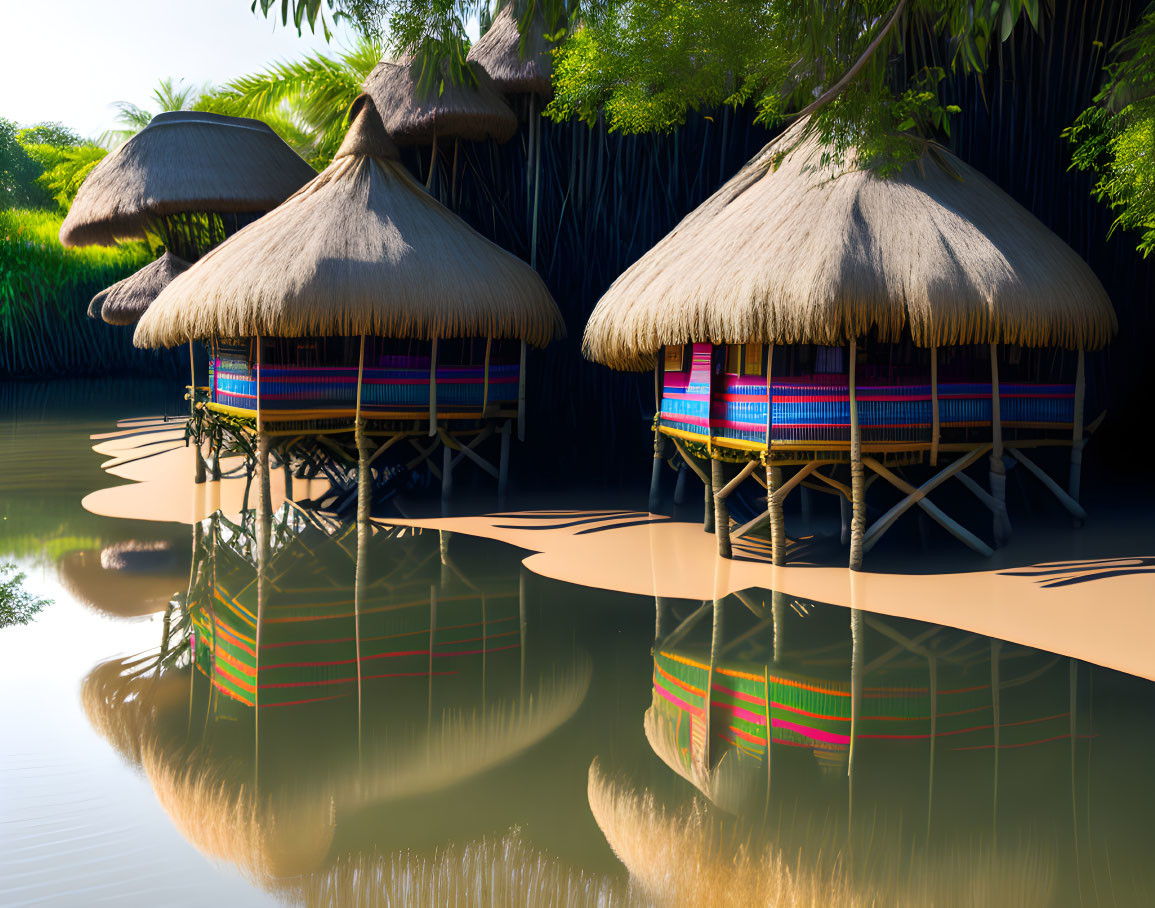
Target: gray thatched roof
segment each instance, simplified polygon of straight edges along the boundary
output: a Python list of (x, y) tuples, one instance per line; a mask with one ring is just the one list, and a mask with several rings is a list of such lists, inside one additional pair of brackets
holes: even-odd
[(134, 342), (143, 347), (167, 346), (210, 337), (300, 336), (484, 337), (519, 338), (540, 346), (565, 331), (559, 310), (535, 270), (483, 237), (425, 191), (397, 159), (395, 148), (385, 135), (372, 100), (364, 94), (354, 106), (355, 121), (333, 163), (285, 203), (216, 247), (165, 289), (138, 323)]
[(112, 288), (108, 287), (97, 293), (91, 300), (87, 309), (87, 316), (90, 318), (100, 318), (103, 305), (105, 299)]
[(494, 19), (489, 29), (471, 48), (467, 59), (480, 65), (500, 90), (512, 94), (534, 93), (545, 97), (551, 93), (552, 51), (555, 45), (545, 38), (546, 26), (541, 14), (535, 11), (526, 27), (524, 54), (522, 48), (522, 37), (511, 3), (502, 9)]
[(135, 324), (163, 289), (176, 277), (190, 267), (188, 262), (167, 251), (158, 259), (98, 294), (90, 305), (90, 311), (100, 301), (99, 315), (106, 322), (113, 325), (128, 325)]
[(400, 145), (430, 144), (435, 137), (482, 141), (489, 138), (504, 142), (512, 138), (517, 128), (516, 116), (482, 68), (476, 64), (468, 64), (476, 84), (457, 84), (448, 76), (448, 63), (441, 63), (442, 78), (436, 81), (427, 97), (418, 97), (417, 92), (421, 64), (416, 60), (408, 58), (398, 62), (381, 61), (365, 80), (363, 88), (373, 99), (389, 134)]
[(1042, 223), (987, 178), (944, 149), (931, 146), (920, 160), (888, 180), (851, 164), (837, 174), (821, 167), (822, 146), (799, 125), (768, 145), (735, 176), (616, 280), (594, 309), (586, 328), (583, 349), (588, 358), (621, 369), (648, 369), (660, 347), (698, 341), (838, 344), (876, 329), (884, 339), (897, 339), (908, 325), (915, 343), (925, 346), (986, 342), (1093, 349), (1103, 346), (1118, 327), (1110, 300), (1089, 266)]
[(156, 115), (147, 127), (101, 161), (86, 178), (59, 232), (65, 246), (109, 245), (121, 239), (143, 238), (152, 218), (186, 212), (261, 212), (271, 210), (316, 174), (268, 125), (256, 120), (192, 111), (176, 111)]

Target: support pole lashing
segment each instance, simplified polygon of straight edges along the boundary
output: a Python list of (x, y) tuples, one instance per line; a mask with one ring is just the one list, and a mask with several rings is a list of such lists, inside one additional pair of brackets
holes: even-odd
[(849, 344), (849, 378), (850, 442), (852, 505), (852, 514), (850, 532), (850, 548), (849, 565), (852, 570), (859, 570), (862, 564), (866, 517), (865, 498), (865, 481), (861, 447), (861, 436), (857, 405), (856, 384), (856, 340), (852, 339)]
[(782, 485), (782, 471), (780, 466), (767, 465), (766, 469), (767, 489), (767, 505), (770, 522), (770, 530), (772, 549), (772, 564), (781, 565), (785, 564), (786, 539), (783, 506), (781, 498), (778, 493)]
[(508, 473), (509, 449), (511, 430), (511, 422), (507, 419), (501, 428), (498, 485), (498, 508), (505, 508), (508, 480)]
[[(1085, 443), (1084, 436), (1085, 365), (1084, 350), (1079, 347), (1073, 405), (1073, 428), (1068, 493), (1075, 502), (1079, 501), (1081, 478), (1081, 468), (1083, 448)], [(1076, 520), (1076, 525), (1081, 525), (1081, 521)]]
[(728, 508), (725, 499), (720, 493), (726, 484), (725, 479), (723, 461), (716, 459), (711, 459), (711, 486), (714, 491), (713, 498), (714, 509), (715, 531), (717, 542), (718, 556), (725, 558), (732, 558), (732, 552)]
[(1001, 424), (1001, 411), (998, 363), (998, 343), (990, 343), (991, 367), (991, 409), (992, 443), (989, 478), (991, 493), (996, 503), (993, 518), (993, 534), (996, 547), (1003, 545), (1010, 539), (1011, 527), (1006, 506), (1006, 475)]

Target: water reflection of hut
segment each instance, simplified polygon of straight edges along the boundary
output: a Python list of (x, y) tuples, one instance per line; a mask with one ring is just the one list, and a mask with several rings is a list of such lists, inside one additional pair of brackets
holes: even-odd
[[(850, 160), (840, 173), (822, 164), (823, 147), (799, 125), (761, 151), (737, 175), (619, 278), (597, 305), (587, 325), (583, 349), (588, 357), (618, 369), (655, 369), (657, 454), (670, 437), (712, 491), (720, 552), (729, 554), (730, 527), (725, 498), (765, 462), (768, 512), (738, 530), (738, 535), (769, 524), (778, 564), (785, 558), (782, 499), (802, 481), (833, 487), (853, 504), (850, 563), (854, 566), (900, 514), (914, 505), (980, 553), (991, 549), (925, 497), (954, 475), (994, 514), (996, 544), (1008, 535), (1004, 488), (1007, 456), (1038, 477), (1070, 512), (1080, 517), (1078, 469), (1084, 437), (1084, 351), (1102, 348), (1117, 326), (1112, 307), (1099, 281), (1077, 254), (983, 175), (937, 145), (894, 177), (884, 178)], [(905, 496), (870, 527), (866, 527), (866, 469), (896, 487)], [(1025, 451), (1061, 446), (1071, 450), (1070, 480), (1065, 490), (1042, 471)], [(893, 468), (928, 464), (931, 472), (917, 489)], [(963, 471), (989, 454), (989, 492)], [(740, 479), (725, 469), (726, 462), (741, 466)], [(849, 477), (823, 473), (849, 465)], [(783, 482), (786, 467), (799, 468)]]
[[(415, 451), (400, 462), (410, 470), (443, 446), (442, 491), (450, 491), (453, 464), (464, 459), (479, 465), (504, 485), (510, 426), (524, 424), (525, 344), (544, 345), (563, 330), (560, 312), (535, 271), (479, 234), (423, 191), (403, 167), (370, 98), (362, 94), (354, 108), (354, 121), (332, 164), (281, 207), (219, 246), (166, 288), (138, 324), (135, 340), (139, 346), (169, 346), (200, 339), (213, 347), (205, 410), (238, 421), (260, 436), (265, 460), (272, 439), (355, 432), (359, 451), (374, 442), (370, 463), (398, 442), (408, 441)], [(499, 467), (491, 466), (476, 450), (480, 442), (494, 433), (502, 438)]]
[(183, 563), (170, 546), (152, 543), (117, 543), (100, 549), (77, 549), (63, 554), (56, 564), (61, 582), (79, 601), (100, 612), (121, 617), (132, 617), (162, 612), (168, 608), (172, 599), (187, 583), (187, 559)]
[(110, 325), (128, 325), (135, 324), (163, 289), (177, 276), (187, 270), (189, 263), (166, 250), (160, 257), (133, 274), (97, 294), (90, 303), (89, 314), (100, 317)]
[[(552, 661), (523, 681), (520, 645), (524, 631), (515, 594), (454, 566), (444, 575), (434, 539), (403, 534), (370, 538), (346, 525), (327, 532), (302, 512), (286, 509), (263, 547), (249, 523), (237, 525), (216, 516), (201, 529), (186, 607), (193, 633), (180, 662), (155, 671), (142, 662), (118, 661), (97, 667), (84, 682), (83, 702), (92, 724), (129, 760), (141, 766), (159, 800), (183, 835), (206, 854), (230, 862), (263, 886), (304, 890), (328, 877), (344, 850), (368, 854), (388, 840), (390, 824), (365, 821), (366, 812), (388, 808), (398, 836), (412, 834), (412, 815), (436, 824), (448, 811), (427, 806), (442, 790), (507, 762), (554, 731), (580, 707), (590, 680), (590, 665), (579, 656), (566, 672)], [(339, 850), (334, 851), (336, 829), (343, 830)]]

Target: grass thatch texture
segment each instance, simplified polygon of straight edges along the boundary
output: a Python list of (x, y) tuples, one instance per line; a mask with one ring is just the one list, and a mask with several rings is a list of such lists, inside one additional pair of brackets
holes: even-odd
[(312, 178), (314, 170), (262, 121), (195, 111), (172, 111), (156, 115), (148, 126), (102, 160), (86, 178), (60, 229), (60, 239), (66, 246), (109, 245), (120, 239), (143, 239), (155, 218), (190, 212), (255, 212), (271, 210)]
[(108, 289), (101, 300), (99, 314), (104, 321), (112, 325), (125, 326), (135, 324), (163, 289), (176, 277), (188, 269), (189, 263), (166, 250), (158, 259)]
[(516, 116), (480, 65), (470, 64), (470, 80), (460, 83), (449, 76), (447, 62), (440, 63), (443, 71), (423, 80), (420, 61), (407, 58), (397, 62), (382, 60), (364, 81), (364, 89), (373, 99), (389, 133), (399, 145), (428, 145), (436, 138), (481, 141), (491, 138), (503, 143), (512, 138), (518, 127)]
[(168, 346), (211, 337), (372, 335), (410, 338), (469, 337), (518, 338), (541, 347), (564, 330), (561, 314), (536, 271), (477, 232), (425, 191), (402, 165), (384, 134), (372, 101), (364, 95), (349, 134), (333, 163), (287, 202), (222, 243), (160, 293), (138, 324), (134, 342), (145, 347)]
[(695, 342), (834, 345), (875, 332), (883, 340), (898, 341), (906, 328), (922, 347), (983, 343), (1099, 349), (1118, 329), (1113, 307), (1095, 273), (1071, 248), (991, 181), (945, 149), (930, 145), (920, 160), (887, 179), (853, 162), (832, 170), (817, 134), (808, 137), (802, 122), (765, 147), (740, 172), (617, 279), (592, 312), (582, 348), (589, 358), (619, 369), (649, 369), (659, 348)]
[(132, 348), (131, 333), (87, 317), (85, 311), (93, 295), (148, 263), (150, 257), (144, 245), (134, 244), (108, 249), (69, 250), (61, 246), (56, 236), (62, 219), (50, 211), (0, 210), (0, 377), (112, 374), (125, 371), (175, 374), (175, 360)]
[(348, 905), (372, 908), (380, 906), (451, 905), (460, 908), (551, 906), (558, 908), (607, 908), (638, 904), (620, 881), (570, 868), (526, 844), (517, 828), (500, 839), (480, 839), (462, 847), (450, 846), (430, 857), (404, 852), (387, 855), (357, 854), (342, 856), (325, 873), (312, 875), (281, 889), (292, 901), (314, 908), (337, 908)]
[(501, 91), (510, 94), (534, 93), (543, 96), (551, 95), (552, 56), (553, 44), (545, 39), (546, 27), (540, 12), (535, 11), (527, 23), (523, 42), (513, 4), (508, 4), (499, 11), (488, 30), (470, 49), (467, 59), (480, 65)]

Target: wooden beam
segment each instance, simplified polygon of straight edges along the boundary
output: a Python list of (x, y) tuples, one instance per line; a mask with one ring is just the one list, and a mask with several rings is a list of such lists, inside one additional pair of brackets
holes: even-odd
[(682, 441), (676, 437), (670, 438), (674, 443), (676, 448), (681, 455), (684, 461), (695, 473), (698, 477), (705, 485), (709, 485), (709, 479), (701, 467), (697, 464), (696, 459), (691, 456), (687, 451)]
[(848, 500), (851, 498), (851, 491), (850, 487), (834, 479), (823, 474), (816, 469), (813, 473), (813, 476), (834, 489), (838, 493)]
[(374, 452), (369, 458), (367, 462), (369, 466), (381, 455), (383, 454), (398, 442), (403, 440), (408, 437), (404, 432), (391, 437)]
[(769, 511), (766, 511), (731, 532), (731, 538), (739, 538), (767, 526), (771, 521), (771, 515)]
[(479, 434), (468, 444), (463, 443), (441, 430), (441, 437), (447, 449), (456, 448), (460, 453), (451, 460), (454, 467), (463, 458), (470, 459), (494, 479), (499, 479), (499, 471), (473, 450), (475, 446), (492, 434), (491, 428), (484, 432)]
[(775, 497), (779, 504), (783, 503), (790, 492), (803, 481), (806, 477), (815, 472), (819, 464), (816, 462), (810, 462), (804, 466), (774, 492)]
[(489, 381), (492, 337), (487, 335), (484, 362), (483, 396), (482, 409), (482, 415), (484, 416), (488, 407)]
[[(969, 547), (983, 555), (990, 556), (994, 552), (986, 543), (952, 519), (926, 498), (916, 498), (916, 503), (930, 516), (950, 533)], [(917, 495), (917, 490), (912, 486), (871, 458), (865, 458), (864, 463), (892, 484), (909, 495)], [(879, 533), (871, 541), (872, 546), (877, 540)]]
[(998, 502), (980, 484), (965, 473), (961, 471), (954, 476), (985, 505), (992, 513), (996, 511), (998, 507)]
[(1007, 451), (1043, 483), (1050, 492), (1055, 496), (1068, 512), (1077, 519), (1084, 520), (1087, 515), (1082, 506), (1064, 490), (1047, 474), (1021, 451), (1013, 447), (1008, 447)]
[[(750, 460), (737, 475), (727, 483), (716, 493), (716, 497), (723, 499), (728, 498), (754, 471), (759, 465), (759, 461), (755, 460)], [(658, 456), (656, 452), (655, 457)]]
[[(864, 539), (864, 547), (868, 552), (879, 539), (905, 511), (919, 502), (932, 491), (952, 476), (959, 474), (985, 453), (988, 448), (984, 446), (977, 448), (959, 458), (925, 482), (892, 507), (869, 528)], [(867, 465), (885, 478), (890, 479), (885, 473), (880, 473), (881, 465), (873, 458), (866, 458)]]

